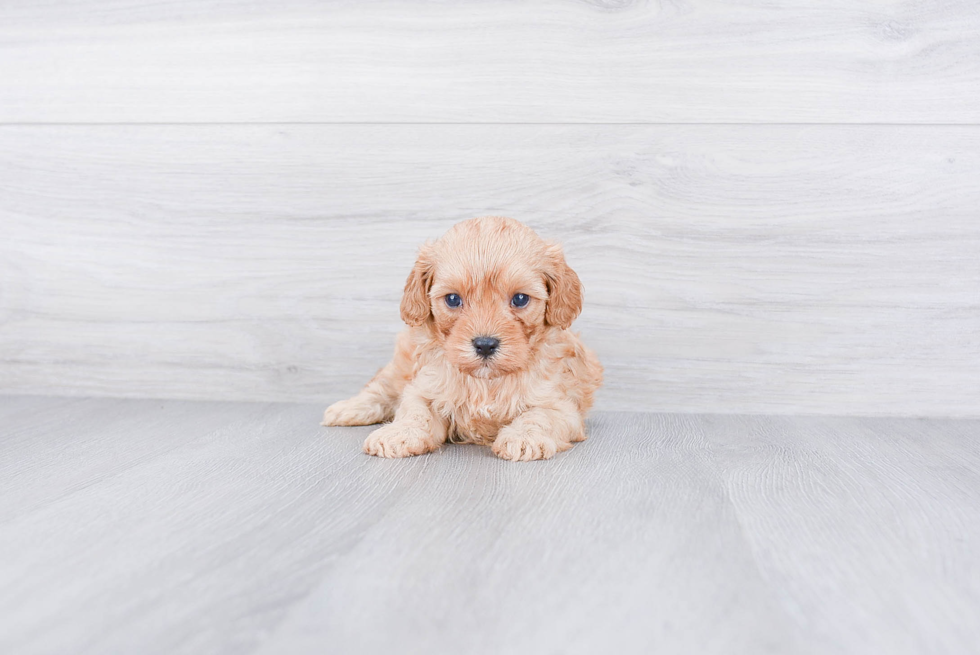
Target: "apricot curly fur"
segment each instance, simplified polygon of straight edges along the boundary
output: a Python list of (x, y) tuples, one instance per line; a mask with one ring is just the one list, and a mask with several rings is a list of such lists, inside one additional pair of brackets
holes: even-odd
[[(580, 279), (566, 262), (560, 246), (543, 240), (519, 221), (501, 217), (482, 217), (458, 223), (437, 241), (424, 245), (405, 285), (400, 314), (409, 328), (398, 335), (393, 359), (353, 398), (335, 403), (325, 410), (323, 425), (365, 425), (389, 422), (370, 434), (363, 447), (368, 454), (386, 457), (404, 457), (431, 452), (447, 441), (489, 445), (496, 456), (515, 461), (547, 459), (586, 438), (584, 420), (602, 380), (602, 368), (594, 353), (568, 328), (581, 311), (583, 298)], [(478, 355), (472, 340), (482, 336), (500, 340), (496, 351), (488, 358)], [(511, 302), (516, 293), (529, 296), (527, 305), (519, 308)], [(453, 293), (462, 299), (460, 307), (449, 307), (444, 298)]]

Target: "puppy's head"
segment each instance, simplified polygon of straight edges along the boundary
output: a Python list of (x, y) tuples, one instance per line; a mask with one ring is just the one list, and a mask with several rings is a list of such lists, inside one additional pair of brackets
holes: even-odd
[(529, 228), (514, 220), (500, 217), (485, 217), (458, 223), (437, 241), (424, 246), (406, 284), (401, 306), (402, 319), (411, 326), (429, 324), (433, 336), (442, 346), (448, 360), (460, 370), (476, 377), (489, 378), (523, 370), (528, 367), (538, 341), (549, 327), (568, 328), (581, 311), (582, 297), (580, 280), (566, 263), (560, 246), (545, 241)]

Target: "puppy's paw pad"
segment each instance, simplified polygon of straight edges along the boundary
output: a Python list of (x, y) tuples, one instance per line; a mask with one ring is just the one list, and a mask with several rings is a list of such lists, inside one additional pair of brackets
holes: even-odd
[(514, 461), (526, 461), (548, 459), (554, 456), (558, 452), (566, 450), (572, 447), (570, 443), (557, 440), (536, 428), (516, 428), (512, 426), (507, 426), (500, 431), (492, 446), (493, 453), (503, 459)]
[(407, 426), (397, 423), (391, 423), (376, 430), (369, 435), (364, 444), (364, 452), (371, 455), (388, 458), (400, 458), (423, 454), (437, 449), (438, 445), (432, 435), (422, 429), (412, 426)]
[(376, 404), (362, 401), (355, 397), (350, 399), (337, 402), (328, 407), (325, 412), (321, 425), (328, 426), (350, 426), (369, 425), (382, 422), (385, 417), (382, 408)]

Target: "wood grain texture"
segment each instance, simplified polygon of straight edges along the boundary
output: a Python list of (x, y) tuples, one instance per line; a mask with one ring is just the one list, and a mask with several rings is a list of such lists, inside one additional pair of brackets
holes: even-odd
[(515, 464), (495, 459), (487, 449), (455, 445), (419, 458), (391, 461), (364, 456), (358, 449), (369, 428), (318, 428), (321, 406), (10, 397), (0, 399), (0, 643), (3, 653), (306, 653), (544, 653), (961, 653), (973, 652), (980, 636), (980, 421), (599, 413), (591, 420), (591, 439), (545, 463)]
[(400, 292), (418, 246), (462, 218), (493, 213), (513, 216), (561, 241), (586, 287), (586, 309), (576, 325), (607, 367), (599, 408), (672, 411), (980, 415), (980, 186), (980, 127), (668, 126), (10, 126), (0, 129), (0, 388), (8, 392), (325, 402), (352, 394), (389, 358), (397, 329)]
[(979, 123), (980, 112), (980, 13), (974, 0), (879, 0), (875, 2), (784, 0), (685, 0), (677, 2), (594, 1), (521, 3), (502, 0), (459, 3), (429, 2), (200, 1), (86, 0), (71, 3), (30, 0), (8, 0), (0, 5), (0, 122), (470, 122), (802, 122)]

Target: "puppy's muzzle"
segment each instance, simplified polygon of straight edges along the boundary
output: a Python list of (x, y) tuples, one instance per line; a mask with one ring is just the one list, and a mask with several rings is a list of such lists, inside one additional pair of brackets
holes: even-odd
[(483, 336), (473, 338), (472, 342), (474, 349), (479, 356), (484, 359), (487, 359), (493, 355), (499, 347), (500, 343), (499, 339), (493, 337)]

